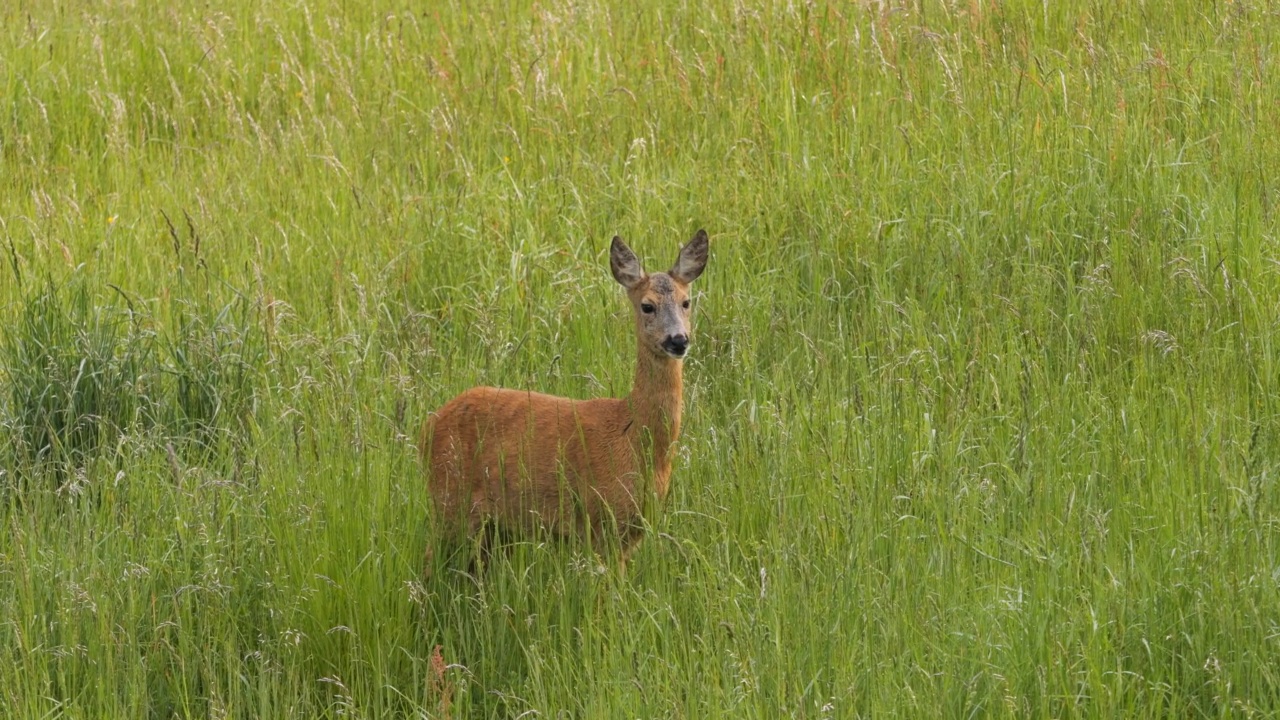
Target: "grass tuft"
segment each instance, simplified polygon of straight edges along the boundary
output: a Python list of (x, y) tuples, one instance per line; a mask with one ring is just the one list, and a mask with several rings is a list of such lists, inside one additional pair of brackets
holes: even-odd
[(168, 436), (182, 440), (203, 451), (214, 452), (221, 442), (241, 439), (249, 432), (261, 383), (261, 371), (266, 359), (266, 347), (258, 327), (253, 304), (241, 297), (226, 305), (209, 309), (188, 301), (176, 301), (171, 322), (174, 329), (159, 341), (169, 388), (166, 400), (156, 412)]
[(0, 348), (0, 370), (9, 386), (8, 427), (18, 461), (27, 466), (46, 463), (61, 467), (79, 466), (104, 447), (110, 447), (122, 434), (143, 425), (153, 410), (159, 383), (153, 335), (134, 324), (133, 317), (112, 306), (95, 305), (86, 283), (75, 282), (61, 288), (49, 285), (27, 298), (16, 323), (10, 327)]

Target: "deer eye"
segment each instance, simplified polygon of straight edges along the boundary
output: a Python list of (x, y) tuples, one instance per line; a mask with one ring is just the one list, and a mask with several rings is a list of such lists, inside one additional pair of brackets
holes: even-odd
[(652, 314), (655, 310), (655, 306), (649, 303), (641, 303), (641, 310), (646, 314)]
[(684, 302), (683, 300), (682, 307), (687, 310), (690, 306), (690, 302), (687, 298)]

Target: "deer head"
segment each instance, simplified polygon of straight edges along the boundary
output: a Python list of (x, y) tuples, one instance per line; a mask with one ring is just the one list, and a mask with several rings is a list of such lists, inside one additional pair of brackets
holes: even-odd
[(635, 313), (637, 336), (640, 347), (660, 356), (679, 360), (685, 356), (691, 343), (690, 330), (690, 284), (702, 273), (708, 258), (708, 236), (704, 230), (700, 230), (681, 250), (673, 266), (666, 272), (646, 274), (633, 251), (618, 236), (613, 238), (610, 254), (611, 269), (614, 277), (627, 291)]

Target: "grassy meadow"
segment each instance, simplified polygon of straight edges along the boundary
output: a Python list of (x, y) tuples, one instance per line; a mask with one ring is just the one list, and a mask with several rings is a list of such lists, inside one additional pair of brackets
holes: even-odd
[[(1273, 717), (1280, 713), (1280, 207), (1280, 5), (1273, 1), (1061, 2), (979, 0), (853, 3), (548, 0), (531, 3), (18, 1), (0, 4), (0, 716), (11, 718), (442, 718)], [(415, 443), (426, 414), (472, 384), (524, 387), (580, 398), (628, 393), (636, 350), (630, 311), (608, 269), (608, 238), (620, 233), (652, 270), (665, 269), (699, 226), (711, 232), (711, 261), (696, 290), (682, 442), (670, 498), (623, 576), (577, 545), (520, 544), (479, 577), (420, 573), (431, 511)]]

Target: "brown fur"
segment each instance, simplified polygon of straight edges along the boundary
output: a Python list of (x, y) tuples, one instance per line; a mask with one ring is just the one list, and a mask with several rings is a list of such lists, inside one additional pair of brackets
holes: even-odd
[(636, 317), (638, 356), (633, 390), (626, 398), (575, 400), (528, 391), (482, 387), (470, 388), (444, 405), (424, 425), (420, 448), (430, 476), (429, 487), (443, 539), (459, 540), (476, 535), (489, 522), (508, 534), (527, 536), (542, 529), (558, 536), (589, 535), (598, 551), (616, 539), (621, 545), (623, 561), (643, 535), (645, 503), (651, 494), (660, 500), (667, 496), (682, 410), (682, 359), (663, 350), (663, 343), (681, 332), (687, 340), (689, 283), (700, 274), (707, 257), (707, 234), (701, 231), (683, 250), (671, 272), (645, 276), (633, 254), (615, 237), (611, 258), (614, 275), (627, 289)]

